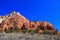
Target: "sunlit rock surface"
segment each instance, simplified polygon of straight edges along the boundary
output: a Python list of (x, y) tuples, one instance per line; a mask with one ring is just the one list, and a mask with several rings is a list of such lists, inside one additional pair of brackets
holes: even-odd
[(40, 28), (42, 30), (49, 30), (54, 31), (55, 30), (53, 26), (53, 25), (48, 22), (43, 22), (37, 21), (31, 22), (23, 16), (18, 12), (14, 12), (16, 11), (12, 12), (11, 13), (11, 14), (3, 16), (0, 18), (0, 30), (4, 31), (10, 29), (10, 28), (14, 29), (15, 25), (16, 26), (20, 29), (24, 27), (26, 29), (30, 29), (35, 30), (36, 28)]

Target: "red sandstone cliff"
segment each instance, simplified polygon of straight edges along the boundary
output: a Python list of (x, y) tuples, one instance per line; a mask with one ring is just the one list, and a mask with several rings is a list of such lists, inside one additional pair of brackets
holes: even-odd
[(28, 20), (18, 12), (12, 12), (11, 14), (6, 16), (0, 17), (1, 18), (4, 20), (0, 23), (0, 30), (4, 31), (10, 29), (14, 29), (15, 25), (16, 26), (20, 29), (24, 27), (24, 28), (29, 29), (36, 30), (36, 28), (40, 28), (41, 30), (39, 31), (44, 30), (55, 30), (53, 26), (51, 26), (53, 25), (48, 22), (41, 22), (37, 21), (35, 22), (31, 22)]

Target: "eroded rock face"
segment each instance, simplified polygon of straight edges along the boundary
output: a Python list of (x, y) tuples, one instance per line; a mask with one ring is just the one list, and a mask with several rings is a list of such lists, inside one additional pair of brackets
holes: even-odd
[(3, 17), (3, 20), (1, 24), (0, 22), (0, 29), (3, 31), (10, 29), (14, 29), (15, 25), (16, 26), (20, 29), (24, 27), (24, 28), (29, 29), (36, 30), (36, 28), (40, 28), (42, 30), (54, 30), (53, 26), (49, 23), (47, 22), (41, 22), (35, 21), (37, 22), (31, 22), (28, 20), (18, 12), (12, 12), (11, 14)]
[(47, 22), (30, 22), (30, 28), (36, 28), (34, 29), (39, 28), (42, 30), (54, 30), (53, 26), (49, 23)]
[(11, 28), (13, 29), (16, 25), (20, 30), (22, 28), (23, 24), (24, 24), (27, 29), (29, 26), (29, 22), (26, 18), (19, 14), (15, 12), (13, 12), (9, 15), (7, 15), (3, 22), (4, 22), (2, 26), (2, 30), (5, 31), (3, 30), (7, 30)]

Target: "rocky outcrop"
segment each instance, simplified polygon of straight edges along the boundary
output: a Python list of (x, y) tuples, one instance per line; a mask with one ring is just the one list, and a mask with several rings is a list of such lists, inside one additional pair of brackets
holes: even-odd
[(16, 26), (20, 29), (25, 28), (25, 29), (29, 29), (36, 30), (36, 28), (40, 28), (42, 30), (55, 30), (53, 26), (51, 26), (53, 25), (47, 22), (38, 22), (40, 21), (31, 22), (28, 20), (18, 12), (13, 12), (9, 15), (3, 16), (1, 20), (2, 20), (0, 23), (0, 30), (5, 31), (10, 29), (14, 29), (15, 25)]
[(34, 29), (39, 28), (42, 30), (54, 30), (53, 26), (49, 23), (47, 22), (30, 22), (30, 28), (36, 28)]
[(12, 29), (16, 26), (20, 29), (21, 29), (24, 23), (25, 28), (29, 28), (28, 24), (29, 26), (29, 21), (27, 19), (17, 12), (13, 12), (9, 15), (7, 15), (3, 21), (2, 29), (3, 31), (6, 30), (11, 29), (12, 27)]

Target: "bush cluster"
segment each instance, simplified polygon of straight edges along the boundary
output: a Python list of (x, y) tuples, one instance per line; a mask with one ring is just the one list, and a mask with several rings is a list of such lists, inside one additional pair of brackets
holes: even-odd
[(57, 35), (57, 31), (52, 32), (46, 31), (48, 30), (44, 30), (43, 34), (48, 35)]
[[(23, 33), (31, 33), (32, 34), (37, 33), (42, 29), (38, 28), (36, 30), (32, 30), (24, 29), (20, 29), (16, 26), (15, 25), (14, 29), (11, 30), (11, 29), (4, 32), (9, 33), (16, 32), (20, 32), (21, 31)], [(57, 30), (53, 32), (50, 32), (46, 30), (45, 31), (44, 29), (42, 34), (43, 34), (47, 35), (45, 34), (50, 35), (57, 35), (58, 30), (57, 32)], [(41, 33), (40, 32), (40, 34), (41, 34)]]

